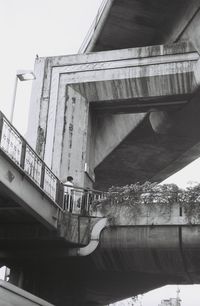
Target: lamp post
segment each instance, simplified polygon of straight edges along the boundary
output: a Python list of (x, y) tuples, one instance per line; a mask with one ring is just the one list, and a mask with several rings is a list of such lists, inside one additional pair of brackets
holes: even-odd
[(17, 89), (18, 82), (18, 78), (21, 81), (25, 81), (34, 80), (36, 77), (32, 71), (28, 70), (18, 70), (16, 73), (15, 81), (14, 86), (12, 102), (10, 117), (10, 122), (13, 123), (13, 118), (15, 105)]

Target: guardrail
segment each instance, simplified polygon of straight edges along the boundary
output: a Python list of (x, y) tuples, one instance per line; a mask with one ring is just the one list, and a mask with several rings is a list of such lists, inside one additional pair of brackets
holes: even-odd
[(94, 215), (95, 213), (94, 209), (93, 204), (94, 203), (106, 197), (106, 193), (101, 192), (96, 190), (80, 188), (80, 187), (64, 184), (64, 210), (68, 211), (69, 212), (79, 214), (84, 216), (85, 215)]
[(92, 214), (92, 201), (99, 199), (103, 196), (102, 192), (90, 189), (86, 189), (78, 187), (74, 187), (65, 185), (58, 179), (45, 163), (20, 134), (9, 121), (1, 111), (0, 114), (0, 148), (12, 162), (20, 168), (29, 179), (48, 197), (62, 209), (72, 213), (84, 214), (85, 215)]

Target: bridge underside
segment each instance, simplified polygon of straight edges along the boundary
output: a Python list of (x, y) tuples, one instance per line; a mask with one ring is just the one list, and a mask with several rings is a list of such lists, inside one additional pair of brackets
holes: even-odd
[(86, 51), (102, 51), (153, 45), (177, 41), (181, 35), (183, 30), (196, 13), (198, 9), (199, 4), (197, 0), (186, 1), (184, 0), (176, 0), (172, 1), (162, 0), (163, 1), (157, 0), (148, 1), (144, 0), (140, 1), (134, 0), (110, 0), (107, 4), (100, 21), (95, 30), (95, 34), (93, 36), (86, 49)]
[(58, 306), (73, 305), (94, 305), (104, 305), (125, 298), (143, 293), (168, 284), (187, 284), (200, 283), (199, 245), (199, 226), (168, 226), (116, 226), (112, 226), (104, 229), (101, 235), (100, 245), (93, 254), (85, 257), (65, 257), (65, 252), (55, 253), (53, 257), (47, 253), (45, 259), (39, 256), (33, 259), (30, 255), (27, 259), (24, 252), (22, 256), (11, 260), (15, 267), (23, 267), (24, 277), (24, 289), (36, 294), (54, 304)]
[[(140, 1), (132, 0), (114, 0), (107, 3), (92, 37), (84, 51), (87, 52), (93, 52), (136, 47), (140, 47), (177, 42), (185, 39), (190, 40), (199, 48), (199, 34), (197, 30), (199, 23), (199, 3), (197, 0), (187, 1), (162, 1), (156, 0), (148, 1), (144, 0)], [(193, 132), (189, 135), (189, 130), (193, 128), (195, 124), (188, 119), (186, 114), (188, 110), (191, 118), (196, 117), (195, 106), (199, 112), (198, 104), (198, 100), (188, 107), (185, 107), (185, 110), (178, 116), (182, 123), (178, 123), (175, 129), (167, 132), (166, 135), (155, 135), (148, 118), (147, 118), (121, 142), (119, 146), (99, 165), (95, 168), (96, 180), (95, 188), (107, 188), (112, 185), (122, 185), (144, 180), (160, 181), (165, 179), (188, 164), (199, 156), (199, 140)], [(171, 118), (175, 116), (170, 112), (167, 114), (158, 114), (167, 124), (171, 124)], [(183, 133), (186, 125), (188, 125), (186, 134)], [(198, 122), (197, 118), (196, 124), (196, 128), (199, 129)], [(178, 133), (176, 128), (183, 131)], [(111, 110), (103, 109), (108, 112)]]
[[(98, 189), (106, 190), (113, 185), (120, 186), (137, 182), (137, 181), (144, 182), (148, 180), (151, 181), (160, 182), (181, 169), (199, 157), (200, 141), (200, 133), (199, 135), (200, 123), (199, 118), (200, 112), (199, 95), (197, 94), (196, 98), (192, 100), (186, 105), (177, 107), (177, 109), (170, 109), (169, 105), (167, 110), (163, 111), (155, 110), (147, 114), (141, 123), (121, 142), (119, 146), (112, 151), (95, 169), (96, 182), (94, 187)], [(101, 116), (99, 116), (99, 121), (101, 120)]]

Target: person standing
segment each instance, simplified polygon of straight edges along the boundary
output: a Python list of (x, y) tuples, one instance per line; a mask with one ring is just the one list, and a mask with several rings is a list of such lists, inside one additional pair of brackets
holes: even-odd
[(64, 187), (64, 209), (70, 212), (74, 211), (73, 210), (73, 177), (68, 175), (67, 180)]

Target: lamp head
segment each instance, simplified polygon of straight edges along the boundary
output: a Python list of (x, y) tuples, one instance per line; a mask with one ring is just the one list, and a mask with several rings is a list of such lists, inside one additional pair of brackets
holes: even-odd
[(18, 70), (16, 74), (16, 75), (19, 79), (21, 81), (25, 81), (32, 80), (36, 79), (36, 77), (34, 73), (32, 72), (34, 71), (28, 70)]

